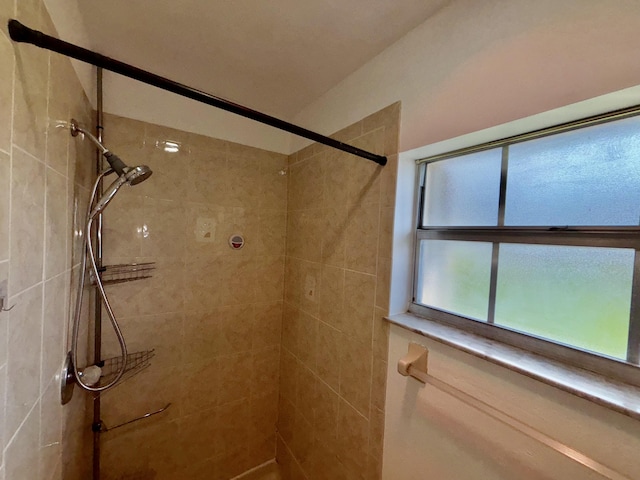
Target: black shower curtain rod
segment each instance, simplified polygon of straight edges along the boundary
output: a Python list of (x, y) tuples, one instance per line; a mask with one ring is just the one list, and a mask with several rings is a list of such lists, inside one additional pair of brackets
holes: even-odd
[(93, 65), (171, 92), (230, 112), (257, 121), (288, 132), (375, 162), (382, 166), (386, 165), (387, 157), (372, 153), (271, 116), (198, 90), (152, 73), (53, 37), (28, 27), (13, 19), (8, 22), (9, 33), (13, 41), (28, 43)]

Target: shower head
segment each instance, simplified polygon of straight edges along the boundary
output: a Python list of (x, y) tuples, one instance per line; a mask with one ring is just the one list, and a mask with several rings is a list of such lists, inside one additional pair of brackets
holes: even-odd
[[(124, 174), (119, 176), (104, 192), (104, 193), (96, 203), (93, 209), (89, 215), (90, 218), (94, 218), (104, 210), (122, 186), (127, 184), (130, 185), (136, 185), (147, 179), (152, 173), (151, 169), (147, 166), (143, 165), (131, 168), (129, 167), (125, 167)], [(112, 168), (103, 174), (103, 176), (113, 171)]]
[(153, 172), (148, 166), (144, 165), (140, 165), (135, 167), (129, 168), (125, 175), (127, 180), (127, 183), (132, 186), (140, 184), (151, 176)]

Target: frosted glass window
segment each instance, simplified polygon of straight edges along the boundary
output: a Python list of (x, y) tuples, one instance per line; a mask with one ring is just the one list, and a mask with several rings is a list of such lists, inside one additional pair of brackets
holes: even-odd
[(640, 118), (635, 117), (555, 135), (510, 146), (506, 198), (505, 225), (541, 226), (586, 225), (619, 226), (640, 225)]
[(498, 275), (494, 323), (595, 352), (622, 359), (626, 358), (627, 350), (634, 254), (633, 249), (621, 249), (512, 244), (501, 244), (499, 252)]
[(430, 163), (427, 167), (425, 189), (425, 201), (423, 215), (423, 226), (497, 226), (502, 155), (501, 149), (494, 149), (447, 160)]
[(420, 243), (417, 303), (471, 318), (486, 321), (487, 317), (492, 255), (492, 244), (480, 242), (430, 240), (422, 240)]

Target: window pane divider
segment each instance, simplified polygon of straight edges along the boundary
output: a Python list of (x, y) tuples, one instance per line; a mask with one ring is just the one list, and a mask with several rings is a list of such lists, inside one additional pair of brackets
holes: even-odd
[[(500, 242), (493, 242), (492, 254), (490, 282), (488, 305), (487, 322), (493, 324), (495, 320), (495, 311), (497, 288), (498, 271)], [(506, 145), (502, 147), (501, 172), (500, 177), (498, 219), (498, 227), (503, 227), (505, 218), (506, 200), (507, 181), (508, 169), (509, 147)]]
[(551, 231), (543, 229), (521, 229), (504, 227), (506, 228), (448, 229), (418, 229), (417, 234), (417, 239), (475, 241), (491, 243), (510, 243), (579, 246), (585, 246), (615, 248), (627, 248), (640, 249), (640, 232), (627, 230), (577, 231)]

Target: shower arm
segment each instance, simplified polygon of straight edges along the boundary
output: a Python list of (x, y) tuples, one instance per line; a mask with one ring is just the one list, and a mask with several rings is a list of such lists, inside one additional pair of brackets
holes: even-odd
[(111, 152), (92, 134), (88, 131), (79, 126), (79, 124), (73, 119), (70, 125), (71, 135), (75, 137), (80, 134), (88, 138), (100, 151), (102, 155), (106, 155)]
[(93, 65), (197, 101), (268, 125), (374, 162), (382, 166), (386, 165), (387, 160), (386, 156), (375, 154), (280, 119), (207, 93), (108, 57), (61, 40), (25, 26), (17, 20), (11, 19), (8, 24), (9, 33), (12, 40), (18, 42), (29, 43)]
[(71, 135), (75, 137), (80, 134), (89, 139), (98, 149), (118, 176), (124, 179), (125, 175), (131, 170), (119, 157), (105, 147), (102, 142), (87, 130), (82, 128), (76, 120), (72, 119), (69, 126), (71, 130)]

